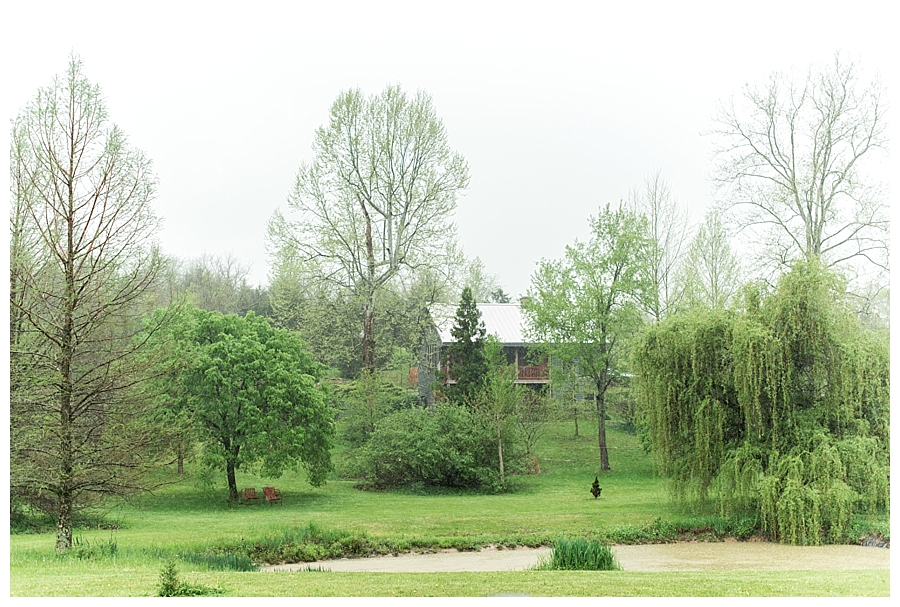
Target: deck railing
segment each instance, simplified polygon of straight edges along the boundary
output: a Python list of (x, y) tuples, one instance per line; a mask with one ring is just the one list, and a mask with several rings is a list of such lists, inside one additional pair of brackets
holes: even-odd
[(518, 366), (518, 380), (533, 379), (549, 379), (549, 365), (531, 365), (529, 366)]
[[(550, 369), (548, 365), (533, 365), (521, 366), (518, 367), (517, 381), (538, 380), (547, 382), (550, 378)], [(409, 369), (409, 386), (414, 387), (418, 382), (418, 368), (414, 367)], [(449, 383), (456, 383), (456, 379), (451, 372), (448, 375), (449, 379)]]

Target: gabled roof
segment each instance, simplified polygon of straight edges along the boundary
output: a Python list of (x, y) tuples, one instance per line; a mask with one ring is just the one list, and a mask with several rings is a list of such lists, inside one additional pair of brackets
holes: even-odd
[[(516, 303), (503, 304), (497, 303), (478, 303), (477, 307), (481, 313), (487, 334), (495, 334), (504, 345), (515, 346), (525, 345), (524, 329), (525, 325), (525, 319), (522, 313), (520, 304)], [(457, 307), (436, 304), (430, 310), (443, 344), (448, 344), (454, 341), (451, 332)]]

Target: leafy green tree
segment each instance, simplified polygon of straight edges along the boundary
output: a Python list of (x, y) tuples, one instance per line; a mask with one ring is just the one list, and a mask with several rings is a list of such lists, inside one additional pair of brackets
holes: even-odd
[(562, 364), (571, 364), (577, 367), (580, 376), (592, 379), (595, 392), (601, 470), (610, 470), (606, 436), (606, 391), (624, 365), (624, 345), (640, 328), (643, 322), (641, 310), (649, 299), (655, 298), (655, 284), (648, 269), (654, 244), (648, 235), (646, 219), (626, 209), (612, 210), (608, 204), (597, 216), (590, 219), (591, 233), (589, 240), (568, 245), (563, 259), (554, 261), (542, 260), (532, 279), (523, 310), (528, 320), (528, 338)]
[(476, 257), (463, 264), (461, 275), (464, 288), (470, 288), (474, 299), (481, 302), (509, 303), (509, 297), (500, 285), (498, 276), (488, 272), (480, 257)]
[(174, 341), (172, 371), (164, 387), (176, 407), (189, 409), (203, 440), (205, 462), (225, 471), (230, 492), (237, 492), (235, 473), (241, 467), (256, 465), (262, 475), (277, 478), (287, 468), (300, 463), (305, 467), (314, 486), (322, 485), (331, 466), (329, 451), (334, 433), (334, 421), (327, 390), (321, 383), (324, 367), (314, 361), (299, 336), (285, 330), (273, 328), (267, 320), (249, 311), (245, 317), (191, 309), (169, 328)]
[(863, 330), (846, 302), (844, 285), (814, 258), (798, 263), (792, 272), (782, 277), (774, 294), (745, 290), (743, 310), (695, 309), (672, 317), (645, 332), (636, 356), (640, 399), (648, 424), (652, 449), (661, 469), (672, 478), (673, 493), (678, 500), (703, 505), (714, 494), (724, 515), (755, 515), (762, 531), (777, 540), (795, 544), (839, 543), (849, 540), (853, 514), (884, 512), (889, 504), (889, 350), (886, 335)]
[[(283, 249), (274, 260), (273, 277), (269, 290), (274, 325), (300, 333), (317, 360), (336, 370), (345, 379), (357, 378), (362, 369), (362, 360), (359, 355), (363, 343), (360, 328), (363, 318), (363, 301), (354, 291), (317, 278), (319, 270)], [(435, 301), (444, 302), (451, 292), (450, 283), (438, 272), (422, 272), (409, 279), (386, 286), (380, 291), (375, 320), (376, 339), (375, 360), (376, 368), (383, 370), (399, 361), (403, 350), (413, 353), (420, 349), (422, 332), (431, 324), (426, 309)]]
[(492, 290), (489, 296), (487, 301), (494, 303), (510, 303), (511, 299), (510, 295), (505, 292), (502, 287), (497, 287), (496, 289)]
[(421, 268), (440, 267), (449, 254), (456, 255), (455, 226), (451, 220), (458, 194), (469, 184), (468, 168), (464, 159), (449, 148), (446, 131), (435, 111), (430, 96), (421, 91), (410, 98), (399, 86), (391, 85), (379, 95), (366, 98), (359, 89), (341, 92), (331, 107), (329, 123), (316, 130), (313, 161), (302, 164), (289, 197), (289, 208), (298, 215), (294, 222), (277, 211), (269, 224), (269, 237), (274, 250), (291, 249), (316, 272), (318, 280), (330, 282), (352, 292), (362, 303), (362, 368), (369, 373), (375, 369), (376, 343), (376, 302), (382, 291), (404, 273), (412, 273)]
[[(124, 133), (111, 122), (99, 87), (86, 78), (81, 61), (72, 56), (66, 73), (41, 90), (12, 123), (10, 150), (11, 204), (10, 304), (11, 308), (10, 475), (12, 493), (56, 517), (56, 551), (71, 549), (73, 519), (77, 512), (111, 496), (131, 496), (152, 486), (147, 476), (160, 462), (166, 429), (151, 423), (153, 404), (139, 388), (149, 375), (142, 353), (145, 347), (140, 319), (153, 308), (149, 301), (163, 265), (152, 239), (159, 224), (150, 205), (156, 194), (156, 178), (144, 153), (130, 146)], [(164, 319), (148, 329), (150, 335)]]
[(457, 404), (464, 404), (473, 399), (476, 391), (480, 388), (487, 369), (485, 354), (485, 326), (470, 287), (465, 287), (455, 316), (451, 334), (455, 341), (446, 349), (446, 361), (449, 365), (451, 378), (456, 380), (456, 384), (448, 386), (448, 397)]
[(547, 424), (558, 419), (560, 415), (559, 403), (543, 390), (537, 390), (522, 388), (521, 397), (515, 417), (515, 422), (527, 456), (535, 456), (534, 448), (546, 428)]
[(487, 422), (492, 431), (496, 442), (499, 479), (500, 489), (506, 488), (504, 453), (504, 438), (507, 438), (507, 451), (509, 451), (509, 434), (515, 430), (516, 417), (523, 399), (522, 388), (514, 384), (518, 374), (516, 366), (507, 364), (502, 349), (502, 345), (492, 334), (486, 341), (484, 356), (486, 368), (482, 381), (468, 401), (469, 406), (479, 413)]

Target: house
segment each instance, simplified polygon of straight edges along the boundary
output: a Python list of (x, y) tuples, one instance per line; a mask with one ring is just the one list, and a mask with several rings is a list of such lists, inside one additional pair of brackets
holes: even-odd
[[(528, 345), (524, 336), (525, 320), (519, 303), (477, 303), (487, 334), (494, 334), (503, 345), (503, 351), (509, 365), (516, 365), (518, 372), (515, 383), (538, 388), (550, 382), (550, 369), (546, 362), (537, 365), (529, 358)], [(451, 384), (455, 383), (452, 374), (441, 368), (442, 360), (441, 352), (454, 341), (451, 333), (457, 308), (450, 306), (434, 305), (430, 311), (434, 324), (424, 337), (417, 368), (410, 369), (410, 387), (418, 386), (420, 401), (431, 404), (433, 400), (432, 385), (436, 380), (440, 380), (449, 375), (447, 382)]]

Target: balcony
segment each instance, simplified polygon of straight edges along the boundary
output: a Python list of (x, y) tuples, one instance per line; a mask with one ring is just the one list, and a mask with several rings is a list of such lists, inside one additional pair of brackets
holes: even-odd
[[(550, 380), (550, 366), (545, 364), (539, 365), (518, 366), (517, 378), (514, 383), (517, 384), (547, 384)], [(414, 367), (409, 369), (409, 387), (415, 387), (418, 382), (418, 368)], [(457, 383), (450, 370), (448, 374), (449, 380), (446, 382), (451, 385)]]

